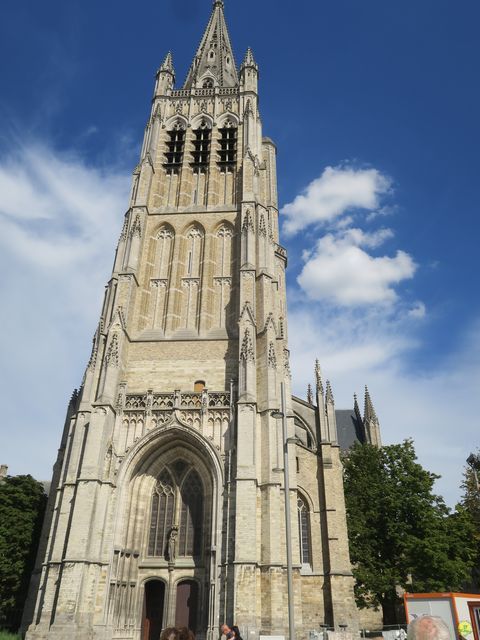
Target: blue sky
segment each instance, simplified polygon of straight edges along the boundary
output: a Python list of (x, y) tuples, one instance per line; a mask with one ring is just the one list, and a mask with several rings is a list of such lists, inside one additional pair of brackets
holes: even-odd
[[(354, 390), (361, 396), (367, 383), (378, 411), (386, 444), (414, 436), (421, 463), (443, 476), (437, 487), (451, 504), (456, 500), (465, 457), (479, 446), (478, 400), (480, 385), (480, 308), (478, 288), (480, 87), (478, 82), (480, 6), (476, 0), (407, 0), (401, 3), (385, 0), (278, 1), (226, 0), (226, 14), (238, 64), (250, 45), (260, 66), (260, 94), (264, 131), (278, 146), (279, 193), (283, 212), (283, 241), (289, 249), (290, 342), (296, 394), (303, 395), (313, 376), (313, 359), (319, 356), (325, 377), (331, 378), (338, 407), (349, 407)], [(122, 0), (51, 0), (47, 3), (27, 0), (3, 6), (0, 26), (0, 265), (3, 271), (1, 316), (4, 329), (0, 340), (3, 407), (1, 460), (15, 473), (28, 473), (47, 479), (58, 446), (66, 401), (82, 377), (127, 198), (130, 174), (136, 164), (151, 97), (155, 72), (168, 50), (173, 52), (178, 84), (182, 82), (209, 16), (210, 0), (138, 1), (135, 6)]]

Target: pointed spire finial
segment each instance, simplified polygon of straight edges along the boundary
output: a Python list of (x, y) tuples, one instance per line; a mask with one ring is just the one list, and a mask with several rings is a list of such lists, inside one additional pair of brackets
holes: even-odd
[(322, 396), (324, 393), (322, 378), (322, 374), (320, 364), (318, 359), (316, 359), (315, 364), (315, 376), (317, 393), (319, 392)]
[(307, 401), (309, 404), (313, 404), (314, 400), (313, 397), (313, 393), (311, 384), (308, 384), (307, 391)]
[(249, 67), (253, 67), (258, 69), (258, 66), (254, 58), (252, 50), (250, 47), (248, 47), (242, 63), (241, 68)]
[(365, 386), (365, 393), (364, 416), (364, 421), (370, 421), (368, 420), (378, 421), (376, 414), (370, 395), (369, 391), (367, 386)]
[(359, 420), (362, 421), (361, 411), (360, 410), (358, 402), (358, 398), (356, 393), (354, 393), (354, 412)]
[(359, 408), (358, 402), (358, 398), (356, 393), (355, 392), (353, 397), (354, 399), (354, 409), (357, 410), (355, 409)]
[(327, 380), (326, 385), (326, 402), (329, 403), (334, 404), (334, 400), (333, 393), (330, 381)]
[(166, 56), (161, 66), (160, 67), (159, 71), (164, 71), (172, 73), (174, 76), (173, 60), (171, 52), (169, 51)]

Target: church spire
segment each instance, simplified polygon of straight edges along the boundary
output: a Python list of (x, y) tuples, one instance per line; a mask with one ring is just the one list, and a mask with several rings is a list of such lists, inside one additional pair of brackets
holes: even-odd
[(371, 444), (378, 447), (382, 447), (380, 432), (380, 428), (379, 421), (372, 402), (367, 385), (365, 388), (365, 398), (364, 415), (363, 419), (366, 441)]
[(376, 414), (370, 395), (367, 385), (365, 388), (365, 393), (364, 416), (364, 421), (366, 422), (370, 420), (374, 421), (378, 421)]
[(224, 14), (224, 0), (214, 0), (211, 16), (189, 71), (183, 89), (206, 86), (234, 87), (238, 85), (238, 76), (233, 53)]
[(356, 416), (356, 417), (362, 424), (362, 418), (360, 408), (358, 402), (357, 394), (355, 392), (354, 394), (354, 412)]
[(166, 56), (159, 70), (160, 71), (168, 72), (174, 75), (173, 62), (172, 55), (170, 51), (169, 51)]
[(249, 46), (243, 60), (241, 67), (241, 69), (248, 67), (252, 67), (258, 70), (258, 66), (254, 58), (254, 56), (251, 48)]
[(155, 96), (166, 95), (174, 87), (175, 79), (175, 73), (173, 65), (172, 53), (169, 51), (157, 72), (156, 79)]

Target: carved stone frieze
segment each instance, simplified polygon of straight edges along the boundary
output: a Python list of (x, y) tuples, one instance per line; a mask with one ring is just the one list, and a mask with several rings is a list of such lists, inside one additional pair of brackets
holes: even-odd
[(152, 400), (152, 410), (157, 409), (157, 410), (162, 409), (169, 409), (174, 407), (175, 401), (174, 394), (164, 393), (162, 394), (154, 394)]
[(197, 288), (200, 286), (200, 282), (199, 278), (182, 278), (182, 287), (187, 288)]
[(255, 276), (255, 274), (253, 271), (249, 270), (250, 271), (242, 271), (241, 274), (242, 280), (247, 281), (253, 281)]
[(230, 407), (230, 393), (226, 392), (212, 392), (208, 394), (208, 407)]
[(164, 288), (166, 289), (168, 285), (168, 280), (166, 279), (152, 279), (151, 278), (150, 283), (151, 288)]
[(127, 394), (125, 398), (125, 402), (124, 406), (125, 410), (131, 410), (146, 409), (146, 395), (137, 395)]
[(228, 285), (231, 286), (232, 282), (232, 278), (223, 276), (213, 277), (214, 284), (218, 286)]
[(165, 412), (171, 410), (176, 406), (181, 409), (224, 408), (230, 408), (230, 393), (226, 391), (210, 392), (206, 390), (201, 392), (156, 393), (136, 394), (126, 394), (124, 404), (125, 411), (134, 411), (150, 409), (153, 412)]
[(173, 414), (173, 411), (163, 411), (161, 412), (154, 412), (152, 415), (150, 428), (152, 429), (160, 427), (169, 422)]

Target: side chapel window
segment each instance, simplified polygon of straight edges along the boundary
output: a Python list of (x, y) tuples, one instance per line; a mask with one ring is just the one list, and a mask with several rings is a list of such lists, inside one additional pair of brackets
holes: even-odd
[(300, 562), (304, 565), (311, 565), (311, 549), (310, 530), (309, 513), (307, 503), (298, 493), (297, 495), (297, 501), (298, 523), (299, 531), (300, 553)]
[(148, 550), (148, 556), (168, 558), (168, 543), (170, 534), (174, 526), (178, 527), (178, 547), (176, 551), (177, 557), (196, 557), (201, 555), (204, 512), (204, 496), (202, 483), (196, 470), (188, 466), (182, 461), (176, 461), (176, 474), (171, 474), (167, 469), (163, 470), (159, 476), (153, 492), (151, 511)]

